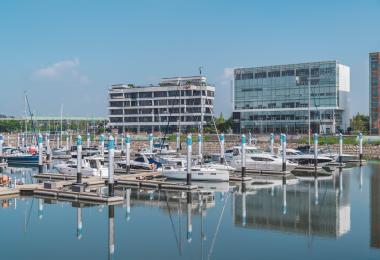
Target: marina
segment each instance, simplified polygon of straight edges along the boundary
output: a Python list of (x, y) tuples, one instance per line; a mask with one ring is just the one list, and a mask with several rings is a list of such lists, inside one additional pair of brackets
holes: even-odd
[(20, 260), (39, 259), (107, 259), (230, 260), (267, 259), (296, 260), (345, 259), (380, 259), (380, 61), (378, 23), (380, 1), (304, 1), (145, 1), (8, 1), (0, 4), (1, 30), (2, 36), (0, 114), (0, 231), (1, 259)]
[[(93, 259), (116, 258), (131, 258), (150, 259), (165, 257), (173, 259), (230, 259), (231, 255), (240, 258), (247, 258), (251, 253), (248, 245), (253, 243), (256, 256), (270, 258), (279, 257), (279, 251), (286, 249), (290, 253), (297, 253), (295, 259), (303, 259), (307, 256), (312, 259), (329, 258), (333, 251), (327, 251), (323, 249), (330, 246), (347, 248), (339, 255), (353, 257), (360, 256), (366, 259), (374, 259), (380, 256), (380, 251), (377, 240), (377, 207), (380, 166), (377, 161), (371, 161), (361, 167), (336, 169), (330, 176), (291, 177), (284, 182), (282, 176), (248, 174), (252, 179), (247, 181), (235, 180), (228, 182), (194, 182), (194, 189), (180, 189), (174, 181), (174, 189), (166, 186), (169, 182), (155, 180), (139, 180), (143, 177), (155, 175), (160, 178), (159, 173), (145, 172), (129, 174), (115, 175), (115, 193), (113, 199), (99, 200), (98, 193), (104, 193), (104, 197), (108, 197), (104, 180), (99, 180), (99, 177), (83, 177), (83, 181), (91, 191), (77, 192), (59, 190), (76, 182), (75, 176), (63, 176), (57, 173), (38, 173), (38, 168), (32, 168), (33, 180), (44, 180), (44, 182), (19, 185), (12, 189), (5, 187), (0, 188), (0, 198), (2, 202), (2, 215), (9, 224), (4, 231), (12, 237), (1, 236), (2, 245), (10, 245), (15, 238), (30, 244), (29, 240), (38, 237), (39, 243), (34, 245), (47, 253), (53, 249), (51, 229), (73, 249), (60, 252), (60, 257), (76, 257), (83, 254)], [(14, 257), (25, 260), (30, 254), (23, 251), (7, 251), (4, 257)], [(152, 243), (152, 250), (137, 250), (139, 243)], [(356, 241), (361, 236), (361, 241), (354, 250), (346, 246), (352, 241)], [(45, 183), (55, 181), (55, 189), (44, 189)], [(33, 250), (33, 257), (40, 256), (39, 250)], [(271, 244), (272, 251), (264, 249), (266, 244)], [(370, 211), (365, 210), (366, 205), (370, 206)], [(225, 243), (230, 245), (227, 253)], [(18, 190), (18, 193), (3, 193)], [(9, 168), (2, 173), (10, 172)], [(229, 240), (232, 235), (234, 241)], [(32, 245), (25, 245), (26, 249)], [(20, 219), (25, 218), (25, 223)]]

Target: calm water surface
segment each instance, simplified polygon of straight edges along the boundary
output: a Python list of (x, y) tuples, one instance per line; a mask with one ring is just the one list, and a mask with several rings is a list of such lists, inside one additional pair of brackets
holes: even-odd
[[(295, 184), (289, 183), (285, 186), (278, 182), (273, 185), (248, 185), (242, 189), (240, 184), (232, 185), (222, 184), (217, 187), (206, 187), (203, 193), (164, 192), (143, 190), (117, 190), (118, 194), (126, 197), (124, 204), (116, 206), (95, 206), (35, 198), (19, 198), (1, 202), (0, 219), (2, 224), (0, 240), (2, 247), (1, 259), (257, 259), (380, 259), (380, 163), (372, 162), (362, 168), (344, 169), (341, 173), (336, 172), (333, 178), (319, 179), (310, 178)], [(20, 169), (11, 174), (28, 181), (33, 171)]]

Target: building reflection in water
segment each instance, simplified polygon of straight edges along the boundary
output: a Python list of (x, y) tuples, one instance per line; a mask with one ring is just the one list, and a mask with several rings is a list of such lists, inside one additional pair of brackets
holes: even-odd
[(310, 235), (333, 237), (338, 237), (350, 231), (350, 208), (348, 192), (349, 180), (349, 175), (337, 172), (333, 177), (323, 178), (307, 177), (301, 180), (296, 186), (289, 183), (270, 187), (267, 185), (252, 185), (248, 183), (244, 192), (240, 192), (234, 195), (233, 203), (234, 225), (244, 227), (258, 229), (264, 229)]
[(371, 224), (370, 233), (370, 246), (374, 248), (380, 248), (380, 172), (376, 171), (374, 171), (371, 176), (370, 195), (370, 226)]

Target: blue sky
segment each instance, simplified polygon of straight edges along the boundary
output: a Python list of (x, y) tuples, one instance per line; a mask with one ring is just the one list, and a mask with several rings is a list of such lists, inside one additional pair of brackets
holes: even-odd
[(361, 112), (368, 113), (368, 52), (380, 50), (380, 0), (323, 0), (319, 1), (295, 0), (253, 0), (249, 1), (199, 0), (186, 1), (178, 0), (99, 1), (95, 0), (33, 1), (2, 0), (0, 7), (0, 113), (19, 116), (23, 113), (23, 91), (27, 91), (34, 112), (39, 115), (58, 115), (63, 102), (65, 115), (92, 116), (106, 116), (106, 95), (108, 86), (115, 83), (155, 84), (162, 77), (193, 75), (198, 73), (198, 67), (203, 65), (203, 70), (209, 81), (216, 86), (216, 112), (230, 113), (230, 86), (231, 68), (243, 66), (258, 66), (326, 60), (337, 60), (351, 67), (351, 113)]

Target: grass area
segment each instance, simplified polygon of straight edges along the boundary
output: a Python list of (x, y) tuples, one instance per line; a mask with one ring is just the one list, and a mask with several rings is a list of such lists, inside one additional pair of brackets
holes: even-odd
[[(327, 144), (339, 144), (339, 136), (324, 136), (320, 135), (318, 139), (318, 143), (322, 145)], [(359, 144), (357, 136), (344, 136), (343, 139), (343, 144), (359, 145), (357, 144)], [(306, 136), (299, 139), (298, 143), (301, 144), (307, 144), (308, 142), (308, 137)], [(380, 141), (371, 141), (371, 143), (369, 144), (378, 145), (380, 144)], [(312, 135), (311, 137), (311, 142), (313, 145), (314, 141), (314, 139)], [(367, 142), (363, 140), (363, 144), (366, 144)]]
[[(318, 143), (322, 145), (327, 144), (339, 144), (339, 136), (319, 136), (318, 141)], [(358, 144), (357, 137), (355, 136), (346, 136), (344, 137), (343, 138), (343, 143), (346, 144), (354, 144), (352, 145)], [(306, 136), (302, 138), (299, 141), (300, 144), (307, 144), (308, 142), (308, 137)], [(315, 143), (314, 142), (314, 139), (312, 135), (311, 137), (311, 144)]]
[[(171, 134), (166, 136), (168, 141), (176, 141), (176, 134)], [(197, 134), (193, 134), (192, 136), (192, 140), (193, 142), (197, 142), (197, 138), (198, 136)], [(187, 138), (187, 136), (185, 135), (181, 135), (181, 142), (185, 142)], [(203, 141), (207, 142), (208, 141), (210, 140), (210, 137), (208, 136), (203, 136)]]

